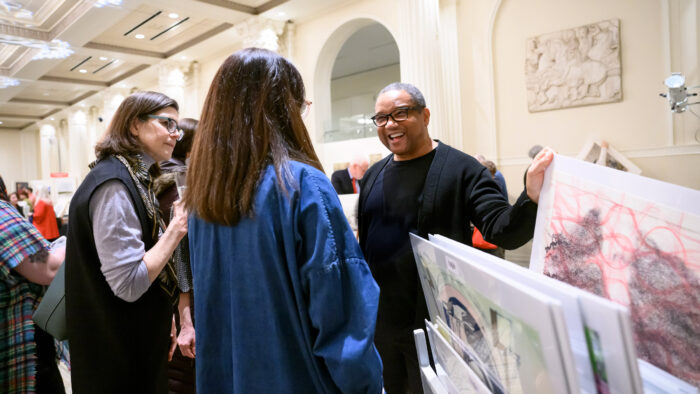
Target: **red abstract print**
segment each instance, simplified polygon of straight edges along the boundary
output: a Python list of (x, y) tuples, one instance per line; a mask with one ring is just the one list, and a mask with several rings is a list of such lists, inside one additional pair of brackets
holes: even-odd
[(554, 195), (545, 236), (546, 251), (544, 265), (545, 274), (627, 306), (633, 323), (636, 348), (639, 357), (695, 385), (700, 385), (700, 218), (671, 207), (660, 206), (637, 196), (633, 196), (598, 185), (585, 185), (578, 181), (575, 186), (559, 181), (554, 186)]

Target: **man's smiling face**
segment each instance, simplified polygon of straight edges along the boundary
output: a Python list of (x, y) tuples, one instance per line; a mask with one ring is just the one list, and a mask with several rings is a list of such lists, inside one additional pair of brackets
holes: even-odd
[[(427, 128), (431, 114), (427, 108), (409, 109), (405, 120), (397, 122), (390, 116), (385, 126), (377, 126), (377, 132), (380, 140), (395, 156), (395, 160), (407, 160), (427, 154), (432, 149), (432, 145)], [(415, 104), (408, 93), (403, 90), (392, 90), (383, 93), (378, 97), (375, 106), (375, 114), (380, 115), (388, 115), (401, 108), (413, 108)]]

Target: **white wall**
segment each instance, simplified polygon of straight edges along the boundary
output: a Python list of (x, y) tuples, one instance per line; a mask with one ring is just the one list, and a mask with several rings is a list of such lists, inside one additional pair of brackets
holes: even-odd
[(196, 119), (200, 118), (203, 105), (214, 77), (219, 68), (226, 59), (237, 50), (242, 49), (241, 44), (238, 44), (227, 48), (222, 48), (216, 51), (214, 55), (208, 58), (199, 60), (200, 66), (199, 77), (198, 75), (199, 82), (198, 86), (199, 90), (197, 94), (200, 102), (196, 113), (197, 113)]
[[(399, 64), (395, 64), (384, 67), (331, 80), (331, 88), (332, 100), (336, 100), (360, 95), (369, 94), (376, 96), (380, 89), (392, 82), (398, 82), (400, 79), (400, 69)], [(367, 111), (373, 112), (374, 106), (374, 101)]]
[(396, 64), (332, 80), (331, 85), (332, 114), (331, 123), (323, 126), (323, 131), (334, 130), (341, 128), (340, 122), (341, 118), (354, 116), (362, 114), (370, 118), (374, 113), (374, 106), (377, 94), (382, 88), (389, 84), (400, 80), (400, 66)]
[[(522, 190), (522, 175), (528, 163), (527, 150), (534, 144), (550, 145), (561, 154), (575, 155), (588, 139), (605, 139), (642, 169), (644, 175), (698, 189), (700, 185), (700, 171), (687, 169), (700, 168), (700, 145), (687, 137), (688, 129), (697, 130), (700, 126), (690, 113), (671, 115), (667, 103), (657, 95), (665, 90), (662, 81), (670, 73), (672, 64), (683, 65), (687, 56), (696, 56), (697, 50), (686, 51), (698, 43), (697, 23), (677, 23), (679, 18), (688, 18), (688, 3), (698, 4), (695, 0), (612, 2), (601, 0), (582, 2), (574, 0), (535, 0), (524, 2), (509, 0), (461, 0), (458, 10), (460, 68), (463, 72), (462, 85), (463, 119), (465, 138), (465, 150), (469, 153), (482, 153), (497, 162), (507, 181), (512, 199)], [(534, 113), (528, 113), (524, 78), (525, 38), (613, 18), (620, 18), (622, 81), (623, 98), (621, 102)], [(679, 36), (692, 36), (692, 43), (682, 54), (668, 42)], [(684, 33), (668, 31), (683, 25)], [(693, 8), (692, 20), (697, 21), (697, 9)], [(694, 74), (693, 68), (685, 71)]]

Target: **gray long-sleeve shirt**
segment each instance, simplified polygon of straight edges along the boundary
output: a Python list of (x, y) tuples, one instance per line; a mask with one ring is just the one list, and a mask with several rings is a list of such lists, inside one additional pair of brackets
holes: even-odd
[[(99, 186), (94, 192), (89, 204), (90, 217), (92, 222), (94, 239), (97, 251), (101, 264), (101, 270), (108, 284), (116, 296), (128, 302), (133, 302), (146, 292), (151, 284), (146, 266), (143, 260), (145, 253), (145, 247), (142, 241), (142, 232), (140, 222), (126, 187), (120, 180), (111, 180)], [(145, 163), (150, 164), (154, 161), (148, 157), (144, 157)]]

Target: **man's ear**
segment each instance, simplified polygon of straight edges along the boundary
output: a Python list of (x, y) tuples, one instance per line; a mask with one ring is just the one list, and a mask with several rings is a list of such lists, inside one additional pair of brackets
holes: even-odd
[(424, 123), (426, 127), (429, 125), (430, 116), (430, 112), (428, 108), (425, 108), (423, 109)]

